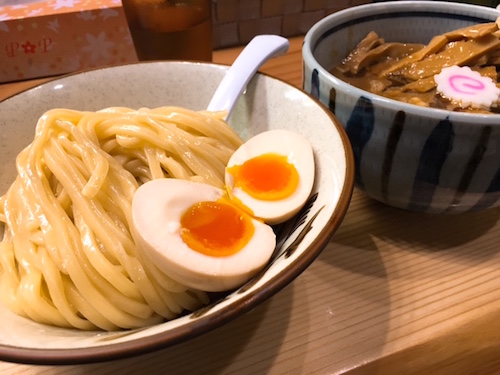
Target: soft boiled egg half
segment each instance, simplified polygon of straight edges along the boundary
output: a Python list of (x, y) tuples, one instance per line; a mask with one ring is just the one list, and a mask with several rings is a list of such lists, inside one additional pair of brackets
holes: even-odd
[(285, 129), (278, 129), (261, 133), (253, 137), (238, 148), (233, 154), (227, 164), (225, 176), (225, 184), (231, 197), (254, 216), (261, 219), (270, 224), (275, 224), (283, 222), (295, 215), (303, 206), (310, 194), (314, 183), (315, 168), (313, 152), (310, 143), (300, 134)]
[(223, 291), (237, 288), (253, 277), (269, 262), (276, 245), (276, 239), (272, 227), (268, 225), (285, 221), (299, 211), (310, 194), (314, 179), (314, 160), (311, 146), (301, 135), (284, 130), (274, 130), (259, 134), (241, 146), (233, 155), (226, 168), (226, 190), (201, 183), (175, 179), (158, 179), (143, 184), (135, 193), (132, 204), (132, 234), (140, 250), (153, 261), (160, 270), (173, 279), (190, 288), (207, 291)]

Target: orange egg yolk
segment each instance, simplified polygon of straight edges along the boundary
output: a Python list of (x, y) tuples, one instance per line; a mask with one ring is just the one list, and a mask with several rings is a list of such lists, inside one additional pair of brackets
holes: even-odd
[(295, 191), (299, 183), (299, 175), (294, 165), (288, 162), (287, 156), (271, 153), (266, 153), (245, 161), (243, 164), (230, 167), (228, 171), (234, 178), (234, 186), (240, 188), (251, 196), (257, 199), (270, 201), (283, 199), (292, 195)]
[(181, 226), (180, 235), (184, 242), (192, 249), (206, 255), (219, 257), (232, 255), (238, 252), (247, 244), (254, 234), (255, 229), (250, 216), (235, 206), (222, 200), (220, 201), (204, 201), (196, 203), (189, 208), (183, 215), (180, 222)]

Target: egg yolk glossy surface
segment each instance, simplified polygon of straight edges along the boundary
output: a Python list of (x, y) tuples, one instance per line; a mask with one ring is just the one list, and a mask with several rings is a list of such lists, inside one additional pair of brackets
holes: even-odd
[(247, 160), (242, 165), (234, 165), (226, 170), (234, 177), (234, 186), (238, 187), (256, 199), (265, 200), (277, 200), (287, 198), (293, 194), (297, 188), (299, 183), (299, 175), (294, 165), (288, 162), (287, 156), (271, 153), (266, 153)]
[(249, 241), (254, 234), (255, 230), (250, 216), (232, 204), (221, 201), (203, 201), (194, 204), (182, 215), (180, 223), (181, 225), (180, 234), (185, 243), (192, 249), (206, 255), (217, 257), (231, 255), (241, 250)]
[(240, 286), (250, 279), (268, 263), (276, 245), (275, 234), (270, 226), (250, 216), (229, 201), (224, 190), (206, 184), (167, 178), (150, 181), (140, 186), (134, 195), (132, 203), (132, 234), (137, 247), (159, 270), (172, 279), (190, 288), (208, 291), (226, 291)]
[(257, 134), (251, 138), (237, 149), (231, 157), (226, 168), (225, 177), (225, 185), (232, 200), (236, 202), (254, 217), (259, 218), (269, 224), (277, 224), (287, 220), (297, 213), (304, 205), (312, 190), (315, 174), (315, 167), (313, 150), (308, 140), (298, 133), (283, 129), (276, 129)]

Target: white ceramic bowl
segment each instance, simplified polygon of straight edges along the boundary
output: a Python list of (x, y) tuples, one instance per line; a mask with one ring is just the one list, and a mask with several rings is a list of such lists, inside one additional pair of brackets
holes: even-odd
[(492, 8), (449, 2), (427, 1), (395, 1), (369, 4), (350, 8), (330, 15), (316, 23), (307, 33), (303, 47), (304, 77), (304, 89), (329, 107), (346, 129), (354, 151), (356, 171), (356, 185), (372, 197), (389, 205), (418, 212), (441, 213), (453, 213), (482, 209), (500, 206), (500, 115), (478, 115), (426, 108), (391, 100), (351, 86), (330, 74), (328, 70), (336, 65), (372, 30), (387, 41), (428, 43), (433, 36), (473, 24), (495, 21), (500, 12)]
[[(248, 311), (284, 287), (303, 271), (317, 256), (339, 226), (347, 209), (353, 187), (353, 159), (347, 138), (342, 128), (328, 110), (304, 92), (282, 81), (259, 73), (250, 83), (246, 92), (238, 102), (230, 122), (244, 139), (268, 129), (284, 128), (293, 130), (305, 136), (313, 145), (316, 164), (316, 176), (314, 190), (304, 210), (286, 226), (279, 236), (281, 242), (266, 269), (243, 287), (214, 301), (206, 308), (165, 323), (141, 329), (117, 332), (87, 332), (42, 325), (16, 315), (0, 305), (0, 360), (30, 363), (78, 363), (109, 360), (148, 352), (186, 340), (216, 327)], [(47, 110), (56, 107), (64, 107), (82, 110), (97, 110), (109, 106), (156, 107), (168, 104), (177, 105), (199, 110), (205, 108), (228, 67), (218, 65), (180, 62), (153, 62), (95, 70), (54, 80), (0, 102), (0, 194), (4, 194), (15, 177), (14, 161), (18, 152), (32, 140), (37, 119)]]

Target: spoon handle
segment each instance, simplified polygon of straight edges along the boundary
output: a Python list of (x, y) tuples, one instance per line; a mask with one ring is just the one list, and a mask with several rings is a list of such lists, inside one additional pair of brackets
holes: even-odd
[(289, 40), (277, 35), (258, 35), (251, 40), (243, 50), (229, 69), (216, 90), (207, 108), (210, 111), (227, 111), (226, 119), (229, 117), (236, 102), (250, 80), (264, 62), (273, 57), (284, 54), (288, 51), (289, 45)]

